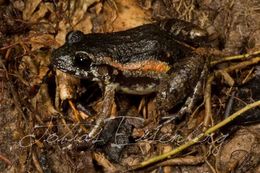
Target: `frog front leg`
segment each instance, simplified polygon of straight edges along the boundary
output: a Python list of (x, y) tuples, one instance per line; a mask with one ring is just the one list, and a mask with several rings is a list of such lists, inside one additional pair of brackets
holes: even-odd
[(102, 110), (99, 112), (98, 117), (93, 128), (90, 132), (88, 136), (91, 138), (95, 138), (99, 133), (102, 129), (103, 128), (105, 119), (109, 118), (109, 117), (111, 114), (112, 107), (114, 102), (115, 92), (117, 85), (115, 84), (109, 84), (105, 86), (102, 106)]
[(158, 87), (158, 92), (156, 96), (156, 103), (159, 111), (163, 111), (164, 112), (169, 110), (175, 106), (179, 103), (183, 102), (185, 98), (191, 94), (192, 92), (196, 90), (197, 89), (194, 89), (196, 85), (200, 79), (204, 66), (204, 58), (199, 56), (199, 55), (194, 54), (189, 57), (184, 58), (180, 60), (180, 62), (174, 64), (172, 68), (168, 71), (166, 76), (162, 78)]

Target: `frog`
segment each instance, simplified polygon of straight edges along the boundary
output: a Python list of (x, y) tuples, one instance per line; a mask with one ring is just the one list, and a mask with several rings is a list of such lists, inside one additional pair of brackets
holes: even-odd
[(103, 92), (103, 107), (95, 126), (88, 136), (94, 136), (104, 123), (104, 119), (110, 115), (113, 99), (118, 92), (135, 95), (147, 95), (155, 92), (154, 102), (159, 112), (167, 112), (186, 99), (185, 106), (181, 111), (184, 112), (193, 104), (191, 99), (187, 99), (188, 96), (195, 97), (199, 91), (198, 89), (201, 85), (201, 79), (205, 71), (205, 58), (195, 51), (201, 44), (206, 41), (208, 37), (208, 33), (203, 29), (196, 25), (185, 21), (172, 18), (146, 24), (122, 31), (102, 33), (91, 33), (85, 34), (80, 31), (72, 31), (67, 34), (64, 45), (53, 51), (51, 57), (53, 67), (61, 71), (72, 75), (81, 79), (85, 79), (97, 82)]

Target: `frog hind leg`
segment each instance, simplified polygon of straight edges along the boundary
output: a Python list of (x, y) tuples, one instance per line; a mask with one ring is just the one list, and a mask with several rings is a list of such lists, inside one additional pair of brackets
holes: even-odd
[(187, 96), (192, 95), (192, 97), (187, 99), (183, 107), (180, 112), (184, 112), (182, 114), (187, 111), (192, 109), (195, 101), (196, 100), (191, 98), (196, 98), (200, 92), (199, 88), (202, 85), (198, 83), (204, 74), (203, 70), (204, 68), (204, 59), (197, 55), (192, 55), (194, 56), (184, 58), (171, 68), (173, 68), (166, 77), (162, 79), (158, 88), (158, 93), (156, 96), (156, 103), (159, 111), (167, 111), (173, 108), (178, 104), (184, 101)]
[(182, 119), (183, 116), (188, 113), (190, 114), (192, 111), (199, 97), (200, 99), (201, 95), (202, 87), (202, 83), (203, 82), (199, 81), (193, 91), (192, 95), (187, 98), (184, 104), (178, 112), (174, 114), (170, 114), (170, 115), (164, 112), (163, 111), (163, 115), (167, 115), (161, 118), (165, 120), (161, 125), (162, 126), (171, 122), (174, 121), (174, 122), (179, 120)]
[(202, 97), (203, 85), (205, 82), (208, 72), (208, 68), (207, 64), (205, 64), (202, 72), (200, 76), (199, 80), (194, 89), (192, 93), (186, 100), (184, 104), (179, 111), (175, 114), (171, 115), (165, 118), (167, 119), (162, 125), (162, 126), (173, 121), (179, 120), (182, 119), (183, 116), (188, 113), (189, 114), (191, 114), (198, 100)]
[(209, 35), (207, 31), (194, 24), (193, 23), (178, 19), (174, 19), (176, 18), (172, 19), (167, 19), (160, 22), (159, 23), (160, 28), (165, 31), (169, 33), (172, 37), (179, 41), (182, 41), (186, 43), (195, 47), (197, 47), (203, 45), (203, 44), (208, 42), (208, 39)]
[(184, 105), (179, 112), (180, 114), (184, 115), (186, 113), (192, 113), (193, 108), (194, 108), (196, 103), (198, 100), (198, 99), (202, 97), (203, 85), (204, 84), (208, 73), (208, 69), (207, 64), (205, 64), (202, 72), (200, 76), (199, 80), (194, 89), (192, 94), (187, 99)]

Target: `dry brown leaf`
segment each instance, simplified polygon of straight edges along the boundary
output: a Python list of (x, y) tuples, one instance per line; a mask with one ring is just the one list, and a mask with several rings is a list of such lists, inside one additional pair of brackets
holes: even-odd
[(39, 118), (43, 119), (51, 117), (49, 116), (57, 115), (58, 113), (54, 107), (53, 108), (53, 104), (49, 95), (48, 88), (47, 84), (42, 84), (39, 90), (39, 91), (35, 97), (31, 99), (32, 106), (35, 108), (40, 115), (41, 117)]
[(217, 161), (217, 167), (219, 172), (231, 172), (231, 170), (238, 169), (242, 167), (244, 170), (254, 168), (256, 163), (259, 162), (259, 156), (260, 152), (259, 140), (258, 140), (256, 135), (258, 134), (259, 130), (253, 131), (253, 128), (249, 129), (241, 129), (237, 131), (227, 143), (223, 146), (218, 154)]
[(125, 30), (127, 29), (142, 25), (151, 22), (151, 15), (150, 11), (146, 11), (139, 6), (137, 2), (138, 1), (120, 0), (115, 0), (118, 10), (117, 18), (113, 23), (114, 32), (115, 31)]
[(48, 10), (47, 6), (43, 3), (41, 3), (38, 10), (33, 13), (30, 19), (31, 22), (36, 22), (45, 16), (48, 11)]
[(132, 134), (133, 138), (140, 138), (145, 135), (145, 133), (143, 129), (139, 128), (134, 128)]
[(65, 17), (64, 19), (60, 21), (58, 25), (59, 31), (56, 36), (55, 38), (57, 42), (61, 45), (65, 42), (66, 35), (69, 31), (74, 30), (79, 30), (85, 33), (90, 33), (92, 28), (92, 24), (91, 20), (90, 15), (87, 15), (87, 11), (90, 5), (91, 5), (96, 2), (99, 2), (99, 0), (91, 0), (83, 1), (85, 0), (82, 0), (78, 1), (74, 1), (78, 3), (75, 4), (73, 1), (71, 4), (71, 8), (74, 9), (74, 8), (77, 9), (70, 17), (72, 22), (70, 24)]
[(117, 7), (115, 3), (112, 3), (115, 1), (105, 1), (103, 4), (99, 3), (95, 8), (97, 9), (94, 11), (98, 12), (94, 18), (93, 16), (93, 32), (111, 32), (113, 31), (113, 27), (112, 24), (115, 20), (117, 17)]
[(85, 20), (83, 20), (74, 27), (75, 30), (79, 30), (85, 33), (91, 33), (92, 27), (93, 27), (92, 24), (90, 16), (87, 16), (83, 19)]
[[(162, 150), (162, 153), (166, 153), (171, 151), (172, 150), (172, 146), (168, 145), (163, 145), (162, 148), (163, 152)], [(171, 173), (173, 171), (171, 166), (166, 166), (164, 167), (163, 168), (163, 172), (166, 173)]]
[(68, 28), (70, 28), (68, 23), (64, 20), (63, 20), (59, 22), (59, 31), (56, 36), (55, 39), (60, 46), (63, 44), (64, 44), (66, 36), (66, 35), (68, 32)]
[(58, 46), (54, 39), (53, 35), (47, 34), (40, 34), (42, 35), (37, 35), (30, 38), (30, 42), (32, 47), (31, 50), (31, 51), (38, 50), (43, 47), (47, 47), (52, 46), (54, 47), (54, 45)]
[(88, 8), (89, 8), (89, 6), (96, 2), (99, 2), (99, 0), (79, 0), (74, 2), (76, 3), (74, 4), (77, 10), (75, 12), (72, 17), (72, 25), (74, 26), (78, 24), (80, 22), (81, 22), (82, 19), (84, 19), (86, 13)]
[(127, 167), (132, 167), (130, 166), (138, 165), (142, 160), (142, 159), (139, 155), (139, 157), (136, 155), (131, 155), (127, 157), (122, 159), (121, 164)]
[(63, 101), (65, 100), (74, 98), (75, 95), (76, 87), (78, 84), (79, 80), (76, 78), (72, 76), (62, 72), (58, 70), (56, 70), (57, 84), (57, 91), (60, 99)]
[(23, 12), (23, 19), (25, 20), (29, 20), (36, 9), (41, 2), (41, 0), (27, 0), (25, 4), (25, 8)]
[(100, 153), (94, 152), (93, 155), (94, 159), (98, 162), (99, 165), (102, 165), (107, 172), (117, 172), (118, 170), (110, 161), (106, 159), (104, 155)]
[(142, 142), (138, 142), (138, 145), (141, 150), (143, 156), (144, 155), (151, 154), (148, 152), (151, 152), (152, 147), (150, 143), (146, 141), (140, 141)]
[(41, 53), (37, 54), (37, 56), (36, 60), (39, 60), (38, 73), (37, 77), (35, 77), (31, 83), (32, 83), (31, 86), (36, 85), (38, 85), (42, 83), (44, 78), (49, 70), (49, 67), (48, 67), (50, 63), (50, 54), (39, 54)]

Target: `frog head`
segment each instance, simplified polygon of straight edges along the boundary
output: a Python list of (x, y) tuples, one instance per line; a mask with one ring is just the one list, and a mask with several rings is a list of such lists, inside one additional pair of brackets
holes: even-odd
[(92, 54), (85, 50), (83, 51), (82, 46), (84, 46), (85, 34), (80, 31), (72, 31), (67, 34), (65, 44), (59, 48), (53, 51), (51, 56), (52, 58), (52, 63), (54, 67), (55, 68), (67, 73), (77, 76), (81, 78), (91, 78), (93, 75), (91, 71), (91, 67), (93, 66), (92, 59)]

